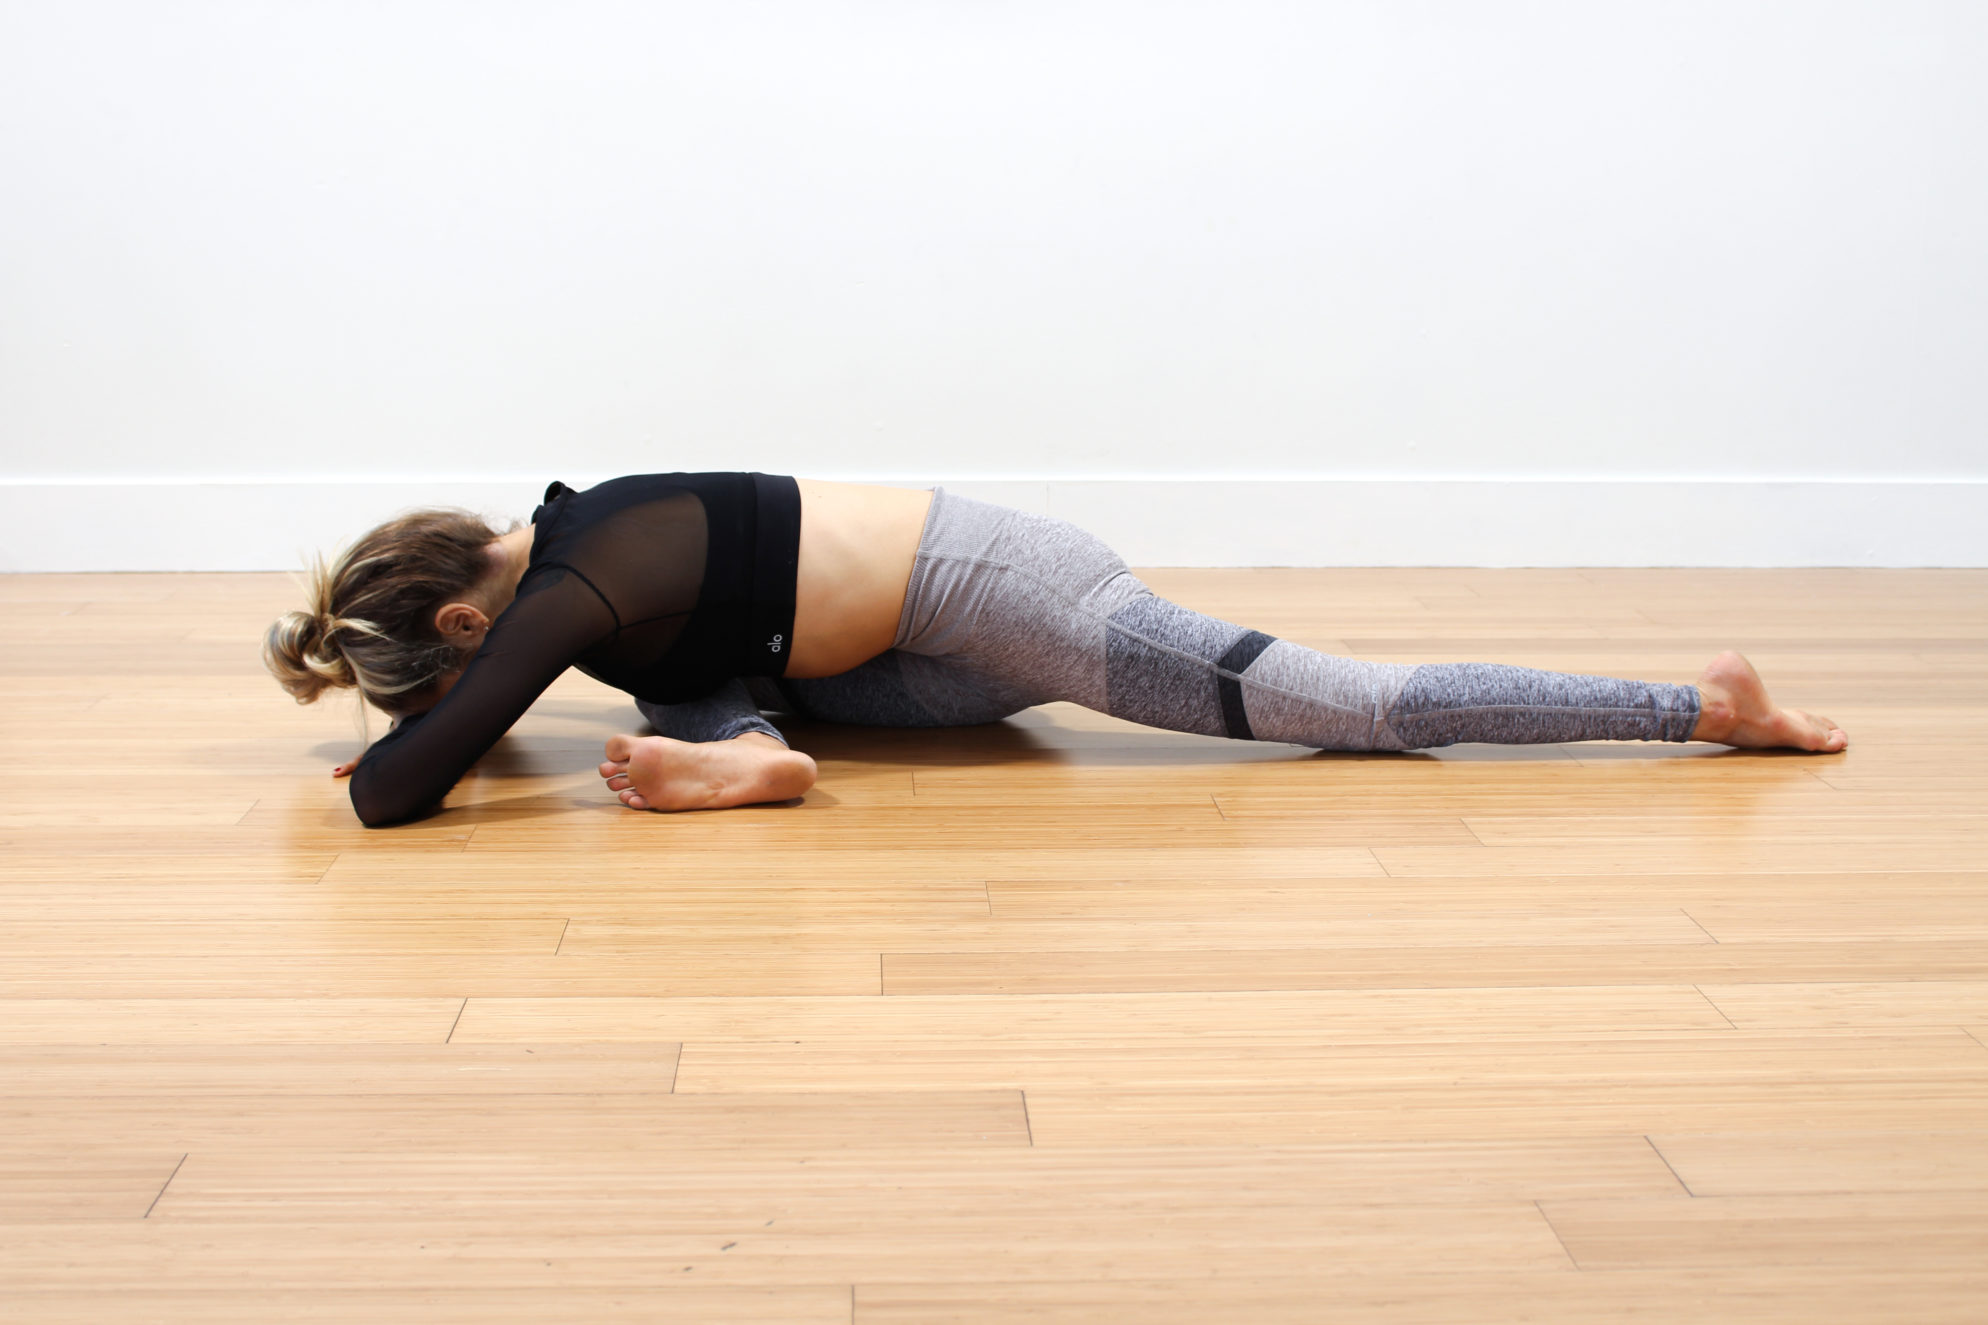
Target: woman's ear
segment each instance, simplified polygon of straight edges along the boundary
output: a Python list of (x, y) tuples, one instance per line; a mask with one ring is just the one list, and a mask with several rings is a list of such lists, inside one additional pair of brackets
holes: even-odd
[(453, 643), (461, 643), (480, 637), (491, 625), (491, 618), (474, 605), (454, 600), (436, 610), (435, 625), (440, 636)]

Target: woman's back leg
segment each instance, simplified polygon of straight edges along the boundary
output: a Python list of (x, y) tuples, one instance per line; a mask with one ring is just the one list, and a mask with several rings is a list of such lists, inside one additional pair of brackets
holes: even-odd
[(1103, 541), (1066, 522), (940, 494), (914, 572), (898, 649), (960, 663), (1020, 693), (1073, 702), (1147, 725), (1207, 735), (1278, 741), (1339, 750), (1398, 750), (1473, 741), (1530, 743), (1601, 739), (1687, 740), (1699, 714), (1696, 688), (1477, 663), (1409, 665), (1332, 656), (1197, 612), (1156, 596)]

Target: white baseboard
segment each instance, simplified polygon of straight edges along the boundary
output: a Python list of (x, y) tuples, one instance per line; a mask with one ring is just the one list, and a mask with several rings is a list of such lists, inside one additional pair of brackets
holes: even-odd
[[(945, 480), (948, 491), (1066, 518), (1100, 535), (1138, 566), (1988, 566), (1988, 481), (1624, 480), (1152, 479)], [(397, 510), (420, 505), (460, 505), (506, 517), (527, 518), (544, 485), (519, 481), (127, 482), (0, 480), (0, 572), (293, 569), (314, 549), (329, 551)]]

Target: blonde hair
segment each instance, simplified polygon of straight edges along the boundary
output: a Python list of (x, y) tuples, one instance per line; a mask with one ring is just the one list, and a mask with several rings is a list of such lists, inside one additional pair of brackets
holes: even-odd
[(489, 548), (501, 535), (480, 517), (462, 510), (432, 509), (406, 513), (370, 531), (330, 563), (317, 556), (308, 570), (308, 610), (288, 612), (271, 625), (263, 641), (263, 663), (300, 705), (315, 702), (327, 689), (356, 688), (363, 699), (393, 715), (404, 711), (442, 677), (463, 664), (462, 652), (438, 633), (433, 618), (438, 606), (469, 596), (494, 567)]

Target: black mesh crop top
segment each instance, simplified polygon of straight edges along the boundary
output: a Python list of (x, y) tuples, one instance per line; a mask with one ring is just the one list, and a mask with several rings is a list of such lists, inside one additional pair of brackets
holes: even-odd
[(398, 822), (428, 812), (569, 665), (644, 700), (670, 704), (704, 696), (732, 677), (782, 675), (792, 641), (801, 515), (799, 488), (793, 479), (752, 473), (679, 473), (618, 478), (580, 492), (554, 482), (532, 517), (536, 530), (528, 564), (513, 598), (449, 692), (423, 716), (406, 719), (367, 751), (350, 778), (353, 807), (368, 827)]

